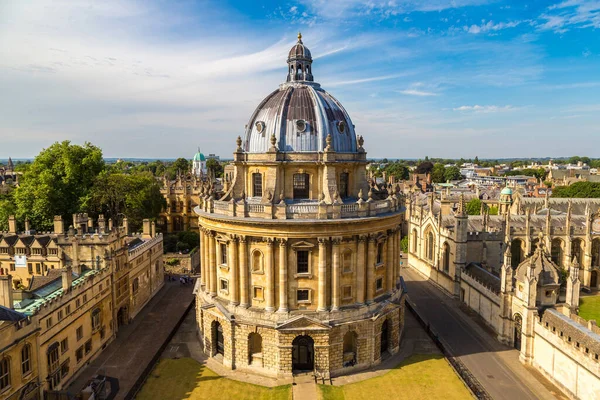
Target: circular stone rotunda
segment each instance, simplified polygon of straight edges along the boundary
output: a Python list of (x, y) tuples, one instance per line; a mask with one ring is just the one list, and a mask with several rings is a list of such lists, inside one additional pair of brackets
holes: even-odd
[(351, 119), (340, 103), (313, 80), (311, 53), (298, 34), (298, 41), (289, 52), (287, 80), (262, 101), (251, 116), (243, 137), (238, 137), (233, 162), (226, 168), (222, 192), (207, 183), (202, 189), (200, 205), (194, 209), (199, 221), (201, 249), (201, 277), (196, 287), (198, 332), (205, 352), (230, 368), (272, 376), (285, 377), (299, 371), (312, 371), (320, 377), (340, 375), (375, 365), (384, 357), (399, 350), (404, 323), (405, 290), (400, 275), (400, 228), (403, 218), (402, 200), (396, 189), (367, 181), (366, 170), (367, 161), (362, 136), (357, 136)]

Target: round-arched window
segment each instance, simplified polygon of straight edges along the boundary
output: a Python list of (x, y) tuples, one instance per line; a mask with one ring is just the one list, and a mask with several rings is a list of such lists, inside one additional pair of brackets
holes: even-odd
[(306, 130), (307, 126), (306, 122), (303, 120), (297, 120), (296, 123), (296, 127), (299, 132), (303, 132)]

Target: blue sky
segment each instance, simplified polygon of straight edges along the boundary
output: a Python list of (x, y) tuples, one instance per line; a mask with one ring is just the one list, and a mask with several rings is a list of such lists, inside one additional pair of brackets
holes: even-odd
[(410, 158), (433, 157), (479, 158), (586, 155), (600, 158), (600, 0), (532, 1), (441, 0), (427, 1), (400, 0), (200, 1), (69, 0), (3, 1), (0, 9), (0, 157), (31, 157), (53, 142), (66, 139), (79, 143), (89, 141), (101, 147), (107, 157), (191, 157), (197, 148), (229, 158), (255, 106), (285, 79), (287, 53), (300, 30), (313, 55), (314, 79), (343, 103), (364, 140), (370, 157)]

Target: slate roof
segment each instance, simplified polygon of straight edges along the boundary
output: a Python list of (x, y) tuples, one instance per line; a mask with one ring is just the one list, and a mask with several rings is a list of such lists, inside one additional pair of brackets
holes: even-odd
[(21, 313), (15, 311), (6, 307), (0, 305), (0, 321), (5, 321), (16, 322), (26, 318), (27, 316)]

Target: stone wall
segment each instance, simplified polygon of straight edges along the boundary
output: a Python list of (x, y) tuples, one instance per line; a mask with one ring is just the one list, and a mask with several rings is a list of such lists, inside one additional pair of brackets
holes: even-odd
[(570, 397), (574, 399), (596, 400), (600, 399), (600, 335), (594, 332), (552, 309), (545, 311), (541, 319), (535, 322), (534, 350), (533, 365), (558, 386)]
[(495, 293), (470, 276), (465, 273), (461, 274), (461, 300), (471, 309), (481, 316), (488, 326), (497, 331), (500, 317), (500, 297)]
[(448, 294), (454, 294), (454, 281), (452, 277), (448, 274), (431, 266), (427, 261), (418, 257), (411, 253), (410, 252), (408, 260), (409, 266), (415, 269), (428, 278), (439, 287), (443, 289)]

